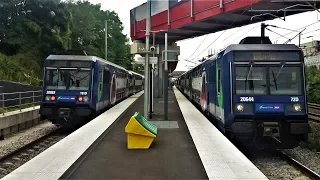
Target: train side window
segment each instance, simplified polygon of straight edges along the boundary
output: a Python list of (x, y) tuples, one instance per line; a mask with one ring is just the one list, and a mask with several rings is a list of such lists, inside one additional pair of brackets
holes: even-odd
[(101, 67), (99, 70), (99, 81), (102, 82), (103, 74), (103, 69)]
[(108, 70), (104, 70), (104, 73), (103, 84), (105, 84), (105, 85), (109, 83), (110, 81), (110, 72)]

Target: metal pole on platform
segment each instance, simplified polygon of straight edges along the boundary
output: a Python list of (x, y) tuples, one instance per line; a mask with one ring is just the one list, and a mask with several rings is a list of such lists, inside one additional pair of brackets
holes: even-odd
[(112, 23), (112, 20), (105, 20), (105, 60), (108, 60), (107, 53), (108, 55), (108, 22), (111, 21)]
[(149, 88), (149, 45), (150, 27), (150, 0), (147, 0), (147, 9), (146, 26), (146, 41), (145, 45), (146, 45), (145, 63), (144, 72), (145, 78), (144, 95), (144, 117), (149, 117), (148, 110), (148, 106)]
[(165, 35), (165, 60), (164, 81), (164, 110), (165, 120), (168, 120), (168, 63), (167, 65), (168, 58), (168, 37), (166, 32)]
[[(151, 96), (152, 98), (151, 103), (152, 101), (151, 106), (151, 111), (153, 114), (154, 110), (154, 101), (153, 103), (154, 97), (154, 90), (155, 92), (154, 85), (154, 65), (153, 63), (151, 67), (152, 69), (152, 83), (151, 88), (152, 86), (152, 92)], [(155, 47), (155, 32), (153, 32), (153, 47)], [(153, 52), (153, 57), (155, 57), (155, 52)]]

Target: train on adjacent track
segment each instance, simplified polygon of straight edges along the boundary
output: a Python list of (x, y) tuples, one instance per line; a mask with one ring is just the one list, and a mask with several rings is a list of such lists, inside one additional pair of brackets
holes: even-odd
[(230, 45), (216, 55), (211, 57), (197, 66), (178, 77), (175, 84), (180, 91), (201, 109), (204, 114), (208, 115), (221, 132), (230, 138), (235, 138), (248, 145), (254, 145), (260, 148), (276, 148), (283, 149), (297, 147), (300, 141), (305, 141), (308, 137), (310, 130), (310, 126), (308, 122), (308, 118), (306, 94), (305, 69), (303, 53), (300, 48), (292, 44), (272, 44), (268, 37), (246, 37), (238, 44)]
[(42, 100), (40, 106), (40, 114), (42, 119), (47, 119), (57, 126), (68, 127), (74, 127), (89, 118), (94, 117), (120, 101), (127, 98), (133, 94), (143, 90), (143, 82), (144, 76), (129, 70), (110, 62), (95, 56), (67, 55), (49, 55), (44, 62), (44, 68), (43, 85)]

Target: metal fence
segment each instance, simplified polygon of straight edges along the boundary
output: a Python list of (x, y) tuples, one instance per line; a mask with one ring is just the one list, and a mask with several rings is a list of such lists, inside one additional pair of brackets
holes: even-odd
[(4, 116), (6, 112), (17, 110), (21, 110), (20, 111), (25, 108), (34, 107), (40, 104), (42, 95), (42, 91), (40, 90), (37, 91), (15, 92), (9, 93), (2, 93), (0, 94), (0, 98), (1, 106), (0, 111)]

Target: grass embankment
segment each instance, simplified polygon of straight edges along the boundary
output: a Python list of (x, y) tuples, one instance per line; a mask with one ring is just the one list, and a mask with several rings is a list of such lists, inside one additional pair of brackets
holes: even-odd
[(309, 133), (308, 141), (307, 143), (303, 143), (302, 142), (301, 147), (307, 148), (314, 151), (320, 152), (320, 123), (313, 122), (309, 122), (309, 123), (311, 127), (311, 133)]

